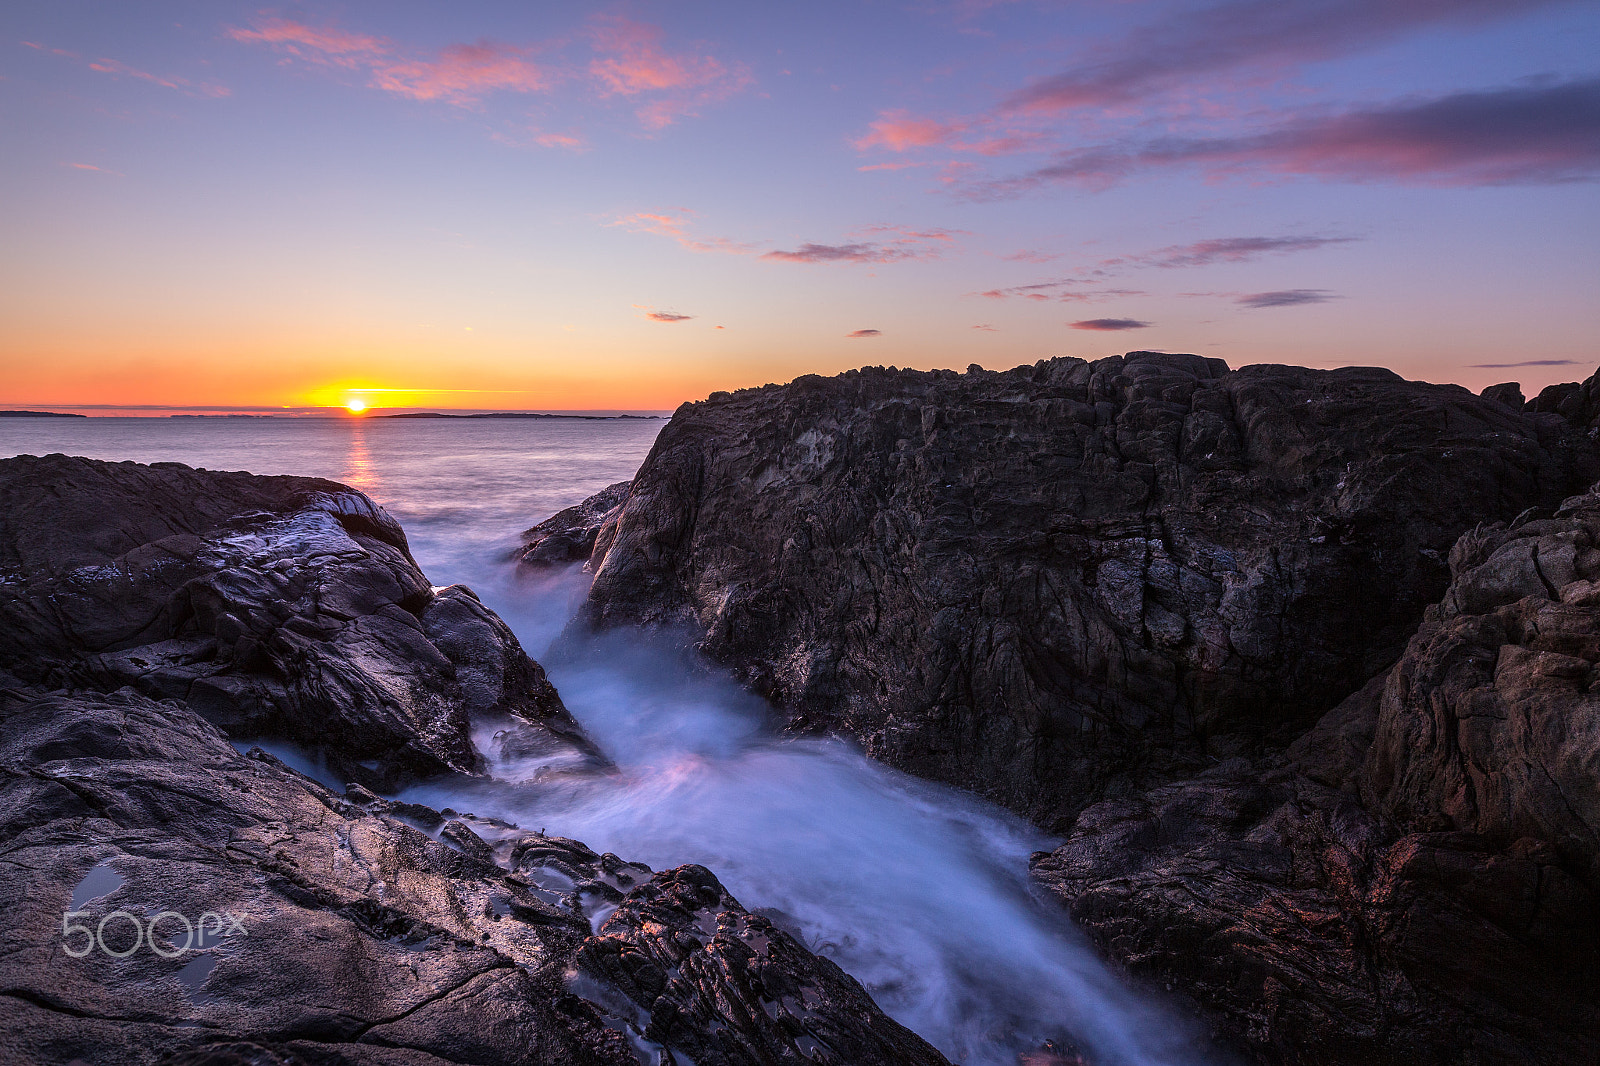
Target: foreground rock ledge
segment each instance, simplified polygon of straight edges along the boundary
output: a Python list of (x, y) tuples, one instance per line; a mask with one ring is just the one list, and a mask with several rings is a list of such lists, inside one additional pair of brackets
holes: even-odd
[(399, 524), (367, 497), (345, 486), (315, 479), (194, 470), (178, 464), (111, 463), (54, 455), (0, 460), (0, 667), (26, 681), (51, 687), (114, 690), (126, 684), (152, 698), (178, 698), (234, 738), (290, 740), (320, 755), (340, 778), (383, 788), (447, 770), (474, 774), (483, 768), (468, 731), (473, 718), (502, 718), (529, 735), (524, 743), (569, 750), (575, 762), (598, 759), (537, 663), (528, 658), (509, 629), (464, 586), (434, 589), (412, 559)]
[[(0, 1062), (42, 1066), (424, 1066), (508, 1064), (631, 1066), (656, 1049), (691, 1048), (701, 1065), (945, 1063), (938, 1053), (882, 1013), (858, 983), (744, 909), (699, 866), (654, 875), (647, 867), (495, 820), (384, 800), (359, 783), (333, 792), (255, 747), (242, 756), (228, 737), (271, 735), (315, 748), (327, 763), (376, 784), (484, 769), (466, 728), (474, 719), (506, 720), (517, 750), (567, 748), (569, 772), (602, 761), (508, 629), (465, 588), (433, 589), (410, 558), (401, 529), (365, 496), (335, 483), (53, 457), (0, 460), (0, 891)], [(596, 962), (656, 956), (669, 949), (692, 961), (692, 978), (642, 1000), (639, 969)], [(703, 890), (677, 927), (658, 903), (686, 883)], [(597, 906), (616, 907), (599, 938), (590, 929)], [(724, 944), (722, 929), (768, 933)], [(652, 923), (629, 923), (643, 906)]]

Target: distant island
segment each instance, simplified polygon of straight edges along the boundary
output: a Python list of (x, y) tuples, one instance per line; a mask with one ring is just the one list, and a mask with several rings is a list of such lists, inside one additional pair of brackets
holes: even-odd
[(80, 414), (43, 411), (21, 410), (5, 410), (0, 412), (0, 417), (17, 417), (56, 418), (84, 418), (88, 416)]
[(608, 416), (569, 414), (515, 412), (498, 412), (463, 414), (451, 414), (435, 412), (415, 412), (398, 414), (376, 415), (370, 417), (396, 419), (440, 419), (444, 418), (465, 419), (571, 419), (594, 420), (639, 419), (662, 419), (668, 416), (658, 415), (635, 415), (627, 414)]

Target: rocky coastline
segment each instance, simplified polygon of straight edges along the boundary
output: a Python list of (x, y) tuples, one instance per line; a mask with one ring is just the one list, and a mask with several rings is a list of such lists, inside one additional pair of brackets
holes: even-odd
[(1484, 391), (1410, 382), (1379, 368), (1311, 369), (1133, 352), (1093, 363), (1061, 358), (1004, 372), (867, 369), (713, 396), (678, 409), (632, 483), (530, 530), (525, 565), (590, 543), (591, 594), (575, 627), (675, 629), (777, 707), (793, 733), (842, 733), (887, 763), (1011, 806), (1065, 841), (1033, 859), (1036, 884), (1057, 897), (1110, 960), (1192, 999), (1249, 1058), (1275, 1064), (1568, 1063), (1600, 1057), (1600, 492), (1600, 376), (1524, 398), (1515, 383)]
[[(605, 772), (605, 763), (506, 626), (465, 587), (434, 588), (414, 563), (399, 525), (363, 494), (331, 482), (49, 456), (0, 459), (0, 862), (0, 906), (8, 916), (0, 950), (0, 1060), (30, 1066), (430, 1066), (509, 1063), (633, 1066), (645, 1057), (700, 1063), (944, 1064), (940, 1053), (885, 1015), (856, 980), (740, 904), (701, 866), (659, 871), (494, 819), (380, 798), (406, 781), (455, 775), (470, 780), (490, 771), (470, 732), (487, 721), (572, 772)], [(331, 790), (254, 744), (290, 742), (351, 784)]]

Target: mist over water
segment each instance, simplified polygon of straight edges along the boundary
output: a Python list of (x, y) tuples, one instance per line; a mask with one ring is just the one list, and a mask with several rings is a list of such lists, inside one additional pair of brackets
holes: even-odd
[[(745, 906), (762, 912), (863, 982), (883, 1009), (940, 1048), (953, 1062), (1013, 1066), (1048, 1040), (1077, 1042), (1100, 1066), (1198, 1063), (1199, 1036), (1165, 1008), (1114, 978), (1052, 901), (1035, 898), (1026, 877), (1028, 856), (1052, 843), (1020, 818), (962, 793), (908, 777), (867, 759), (845, 741), (780, 737), (765, 703), (671, 648), (623, 631), (569, 647), (563, 659), (544, 662), (569, 709), (617, 765), (615, 773), (587, 776), (502, 757), (488, 725), (475, 737), (492, 764), (493, 780), (470, 786), (419, 785), (404, 798), (503, 818), (662, 869), (694, 861), (710, 868)], [(586, 591), (587, 577), (577, 570), (536, 581), (518, 579), (508, 558), (519, 531), (636, 470), (661, 422), (246, 422), (97, 419), (0, 426), (0, 454), (51, 452), (327, 477), (361, 487), (404, 523), (414, 555), (435, 584), (469, 583), (540, 661)]]

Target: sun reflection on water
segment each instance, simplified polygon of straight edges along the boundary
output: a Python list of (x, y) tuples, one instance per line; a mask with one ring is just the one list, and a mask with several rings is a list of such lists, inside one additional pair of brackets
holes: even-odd
[(370, 496), (377, 497), (381, 483), (367, 440), (367, 430), (365, 421), (360, 419), (350, 419), (350, 436), (342, 480)]

